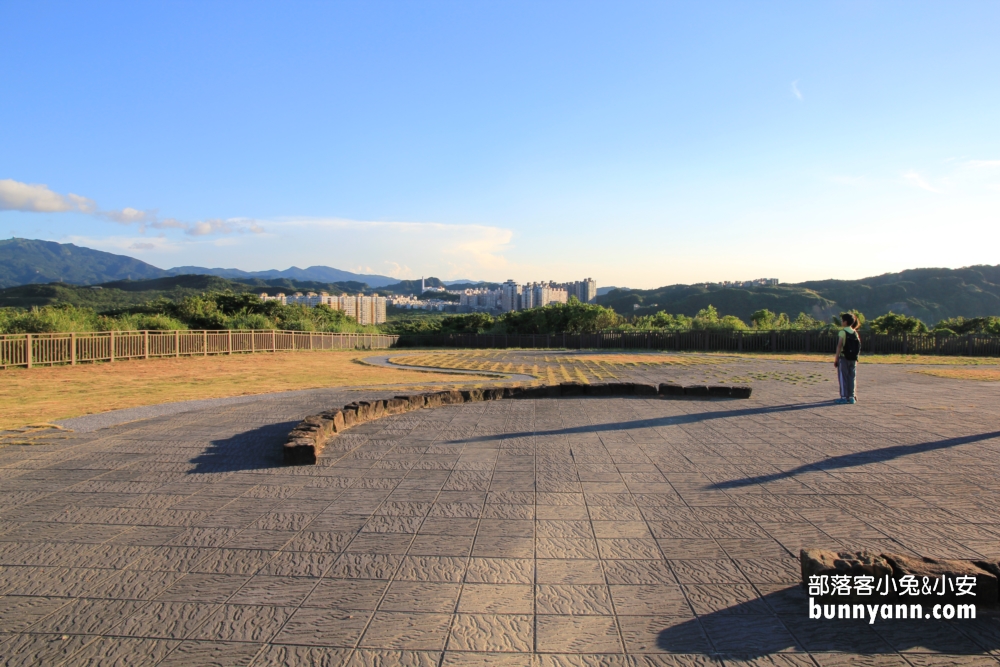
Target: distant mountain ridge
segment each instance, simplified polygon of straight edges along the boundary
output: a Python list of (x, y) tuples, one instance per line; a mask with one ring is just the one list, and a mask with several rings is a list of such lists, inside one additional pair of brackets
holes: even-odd
[(283, 271), (275, 270), (249, 272), (236, 269), (211, 268), (192, 266), (177, 267), (165, 270), (134, 258), (74, 245), (38, 240), (13, 238), (0, 241), (0, 288), (32, 284), (45, 284), (53, 282), (82, 285), (91, 285), (123, 280), (142, 280), (188, 274), (217, 276), (225, 278), (250, 279), (257, 278), (267, 280), (286, 278), (298, 281), (329, 283), (354, 281), (367, 284), (372, 287), (381, 287), (398, 282), (397, 279), (375, 274), (358, 274), (325, 266), (313, 266), (303, 269), (292, 267)]
[(381, 287), (398, 282), (398, 279), (375, 274), (358, 274), (325, 266), (312, 266), (302, 269), (294, 266), (284, 270), (246, 271), (237, 269), (211, 268), (192, 266), (182, 266), (166, 270), (168, 275), (182, 275), (187, 274), (212, 275), (225, 278), (238, 279), (257, 278), (267, 280), (283, 278), (299, 281), (325, 282), (329, 283), (351, 281), (367, 283), (370, 287)]
[(942, 319), (960, 316), (969, 317), (1000, 315), (1000, 266), (979, 265), (957, 269), (935, 268), (914, 269), (856, 280), (827, 280), (768, 286), (737, 288), (708, 284), (667, 286), (649, 290), (616, 289), (598, 297), (597, 302), (623, 315), (648, 314), (660, 311), (691, 316), (711, 304), (722, 314), (733, 314), (747, 322), (754, 311), (762, 309), (786, 313), (793, 318), (802, 312), (823, 320), (843, 310), (856, 309), (871, 318), (891, 311), (917, 317), (932, 324)]

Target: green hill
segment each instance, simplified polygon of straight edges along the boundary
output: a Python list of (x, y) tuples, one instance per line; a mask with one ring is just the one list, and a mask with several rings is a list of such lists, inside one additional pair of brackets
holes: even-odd
[(146, 279), (166, 276), (167, 272), (137, 259), (68, 244), (26, 239), (13, 238), (0, 241), (0, 287), (57, 282), (77, 284), (97, 284), (115, 280), (132, 279)]
[(753, 311), (765, 308), (777, 313), (784, 312), (794, 317), (802, 311), (822, 321), (843, 310), (856, 309), (871, 317), (892, 311), (920, 318), (929, 324), (950, 317), (980, 317), (1000, 314), (1000, 266), (974, 266), (958, 269), (916, 269), (857, 280), (824, 280), (774, 286), (746, 288), (730, 288), (712, 285), (675, 285), (649, 290), (617, 289), (596, 298), (599, 304), (612, 308), (621, 315), (651, 314), (660, 311), (691, 316), (711, 304), (721, 313), (735, 315), (748, 322)]

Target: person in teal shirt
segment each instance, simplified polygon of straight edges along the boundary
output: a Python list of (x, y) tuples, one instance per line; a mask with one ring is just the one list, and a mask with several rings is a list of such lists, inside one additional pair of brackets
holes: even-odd
[(835, 402), (839, 404), (856, 404), (856, 372), (857, 362), (860, 351), (860, 337), (857, 331), (860, 325), (860, 320), (852, 313), (841, 313), (841, 319), (844, 326), (838, 333), (838, 341), (834, 365), (837, 369), (840, 386), (840, 398)]

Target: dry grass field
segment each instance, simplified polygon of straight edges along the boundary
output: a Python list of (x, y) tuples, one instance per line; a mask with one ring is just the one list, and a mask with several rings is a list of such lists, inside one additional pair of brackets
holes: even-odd
[(371, 356), (374, 352), (354, 350), (176, 358), (26, 369), (0, 370), (0, 430), (111, 410), (195, 399), (215, 398), (324, 387), (437, 382), (454, 382), (461, 379), (453, 375), (390, 369), (359, 363), (359, 359)]
[(972, 380), (981, 381), (1000, 381), (1000, 368), (977, 368), (943, 368), (923, 369), (915, 372), (932, 376), (954, 379)]

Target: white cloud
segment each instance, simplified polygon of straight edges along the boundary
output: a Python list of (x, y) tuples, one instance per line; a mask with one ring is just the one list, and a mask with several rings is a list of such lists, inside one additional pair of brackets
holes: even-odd
[(798, 81), (796, 80), (791, 83), (791, 91), (794, 96), (800, 101), (804, 100), (803, 96), (797, 85)]
[(902, 177), (904, 181), (919, 188), (932, 193), (939, 193), (942, 191), (930, 185), (917, 171), (911, 171), (904, 173)]
[(101, 210), (94, 200), (71, 193), (64, 195), (52, 191), (46, 185), (22, 183), (11, 179), (2, 179), (0, 183), (0, 210), (9, 210), (29, 212), (79, 212), (124, 225), (138, 225), (141, 234), (148, 228), (159, 229), (178, 229), (191, 236), (203, 236), (212, 234), (261, 233), (265, 230), (254, 220), (237, 218), (227, 219), (209, 219), (190, 223), (171, 218), (160, 219), (157, 210), (144, 210), (128, 207), (118, 210)]
[(51, 190), (45, 184), (33, 184), (23, 183), (10, 179), (1, 179), (0, 184), (0, 210), (9, 210), (31, 212), (58, 212), (77, 211), (87, 213), (93, 213), (97, 209), (95, 201), (73, 194), (62, 195)]
[(1000, 168), (1000, 160), (971, 160), (966, 163), (970, 167), (979, 169), (986, 168)]

